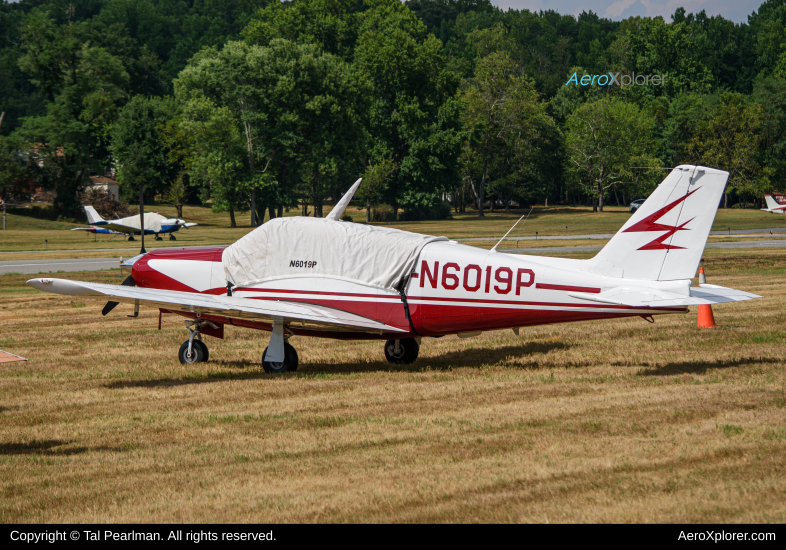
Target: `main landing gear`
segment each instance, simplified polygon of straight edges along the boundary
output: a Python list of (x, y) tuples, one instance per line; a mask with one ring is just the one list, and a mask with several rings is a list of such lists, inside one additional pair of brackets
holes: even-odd
[(175, 235), (171, 233), (170, 232), (169, 239), (171, 241), (175, 241), (176, 239)]
[(157, 234), (154, 235), (154, 240), (158, 241), (162, 241), (164, 239)]
[(417, 359), (419, 352), (419, 344), (415, 338), (405, 338), (407, 339), (389, 340), (385, 343), (384, 350), (385, 356), (388, 362), (395, 364), (411, 364)]
[(294, 372), (298, 366), (298, 355), (293, 346), (285, 342), (284, 345), (284, 352), (285, 356), (283, 361), (279, 362), (269, 362), (265, 360), (268, 353), (268, 347), (264, 350), (262, 359), (265, 372), (272, 373)]
[(262, 360), (264, 370), (269, 373), (276, 373), (293, 372), (297, 369), (298, 363), (298, 356), (295, 350), (287, 341), (292, 334), (292, 332), (284, 328), (284, 317), (273, 316), (272, 329), (269, 344), (264, 350)]
[(129, 234), (128, 239), (126, 240), (131, 241), (135, 241), (134, 235), (133, 234)]
[(186, 326), (190, 333), (189, 339), (181, 345), (178, 355), (181, 364), (192, 364), (201, 362), (205, 362), (209, 360), (209, 351), (207, 346), (201, 339), (200, 329), (205, 326), (209, 325), (215, 328), (214, 324), (201, 319), (185, 321)]

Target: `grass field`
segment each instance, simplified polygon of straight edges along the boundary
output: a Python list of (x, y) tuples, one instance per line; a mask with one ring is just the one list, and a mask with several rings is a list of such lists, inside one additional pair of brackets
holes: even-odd
[[(786, 377), (783, 352), (786, 335), (786, 251), (770, 250), (706, 250), (705, 259), (710, 282), (760, 293), (764, 299), (714, 307), (719, 329), (696, 329), (696, 313), (658, 317), (654, 325), (639, 319), (570, 324), (488, 333), (474, 339), (424, 339), (419, 360), (409, 367), (386, 364), (380, 343), (293, 338), (302, 363), (299, 372), (277, 377), (264, 374), (260, 361), (267, 334), (227, 327), (227, 340), (208, 339), (212, 362), (188, 367), (178, 364), (175, 351), (187, 335), (181, 322), (167, 316), (159, 333), (156, 312), (144, 309), (138, 319), (127, 319), (127, 305), (102, 318), (103, 303), (40, 293), (24, 285), (25, 276), (0, 276), (0, 348), (29, 358), (29, 362), (0, 364), (0, 522), (778, 522), (786, 522)], [(68, 278), (118, 282), (118, 272), (63, 274)]]
[[(41, 256), (42, 251), (85, 250), (118, 249), (109, 254), (103, 252), (98, 256), (133, 255), (139, 251), (140, 241), (128, 242), (124, 236), (93, 235), (87, 232), (69, 230), (84, 225), (48, 221), (8, 214), (7, 232), (0, 232), (0, 253), (35, 251), (33, 255), (25, 254), (25, 258), (62, 257), (91, 257), (89, 253), (70, 253), (66, 256)], [(587, 207), (539, 207), (534, 209), (528, 219), (520, 224), (509, 236), (559, 235), (614, 234), (630, 216), (627, 208), (607, 207), (603, 213), (594, 213)], [(229, 244), (251, 231), (249, 215), (238, 216), (239, 227), (230, 229), (228, 213), (215, 214), (207, 207), (184, 207), (184, 218), (188, 221), (198, 222), (199, 226), (176, 233), (177, 241), (154, 241), (151, 236), (146, 237), (146, 248), (151, 249), (162, 247), (203, 246)], [(481, 219), (472, 213), (456, 214), (449, 220), (410, 222), (398, 222), (378, 224), (414, 232), (447, 236), (454, 239), (487, 237), (493, 242), (506, 233), (520, 216), (527, 213), (529, 209), (508, 214), (496, 212)], [(786, 227), (786, 216), (772, 215), (757, 210), (719, 209), (713, 230)], [(174, 207), (154, 205), (148, 209), (169, 216), (177, 215)], [(365, 220), (365, 213), (352, 206), (347, 211), (357, 221)], [(292, 210), (286, 215), (298, 215), (300, 210)], [(20, 257), (6, 258), (1, 254), (0, 259), (21, 259)], [(327, 206), (325, 214), (331, 209)]]

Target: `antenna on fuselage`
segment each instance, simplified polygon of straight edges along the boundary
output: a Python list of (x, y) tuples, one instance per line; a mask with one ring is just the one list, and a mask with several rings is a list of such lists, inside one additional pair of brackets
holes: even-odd
[(526, 219), (524, 215), (522, 215), (522, 216), (500, 240), (491, 250), (491, 252), (495, 252), (497, 247), (498, 247), (507, 236), (518, 224), (522, 219), (526, 220), (531, 213), (534, 207), (531, 207), (530, 211), (526, 214)]

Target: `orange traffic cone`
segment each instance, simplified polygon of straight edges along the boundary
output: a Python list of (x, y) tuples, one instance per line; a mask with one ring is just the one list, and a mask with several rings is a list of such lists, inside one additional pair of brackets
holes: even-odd
[[(698, 322), (697, 326), (701, 328), (712, 328), (716, 326), (711, 306), (709, 305), (698, 305)], [(706, 283), (706, 278), (703, 267), (699, 267), (699, 286)]]

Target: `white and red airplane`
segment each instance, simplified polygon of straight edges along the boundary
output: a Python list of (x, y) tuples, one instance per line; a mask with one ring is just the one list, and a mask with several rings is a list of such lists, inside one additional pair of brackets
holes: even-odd
[(384, 355), (392, 363), (411, 363), (417, 358), (422, 338), (455, 334), (466, 337), (488, 331), (544, 324), (637, 316), (653, 322), (653, 315), (687, 312), (687, 306), (755, 299), (755, 294), (713, 285), (691, 286), (729, 173), (699, 166), (677, 166), (603, 249), (593, 259), (581, 260), (507, 254), (463, 245), (444, 238), (340, 221), (341, 215), (360, 183), (359, 179), (325, 219), (303, 217), (275, 218), (227, 247), (157, 250), (131, 259), (132, 273), (121, 286), (47, 278), (29, 279), (29, 286), (60, 294), (111, 299), (102, 312), (106, 314), (119, 302), (134, 303), (137, 316), (140, 303), (186, 317), (190, 338), (180, 347), (179, 358), (183, 364), (209, 360), (201, 334), (223, 338), (225, 324), (272, 332), (261, 361), (267, 372), (295, 371), (299, 356), (288, 342), (292, 336), (385, 340)]
[(760, 209), (763, 211), (773, 213), (778, 213), (783, 214), (786, 210), (786, 205), (779, 204), (770, 194), (764, 196), (767, 206), (767, 208)]

